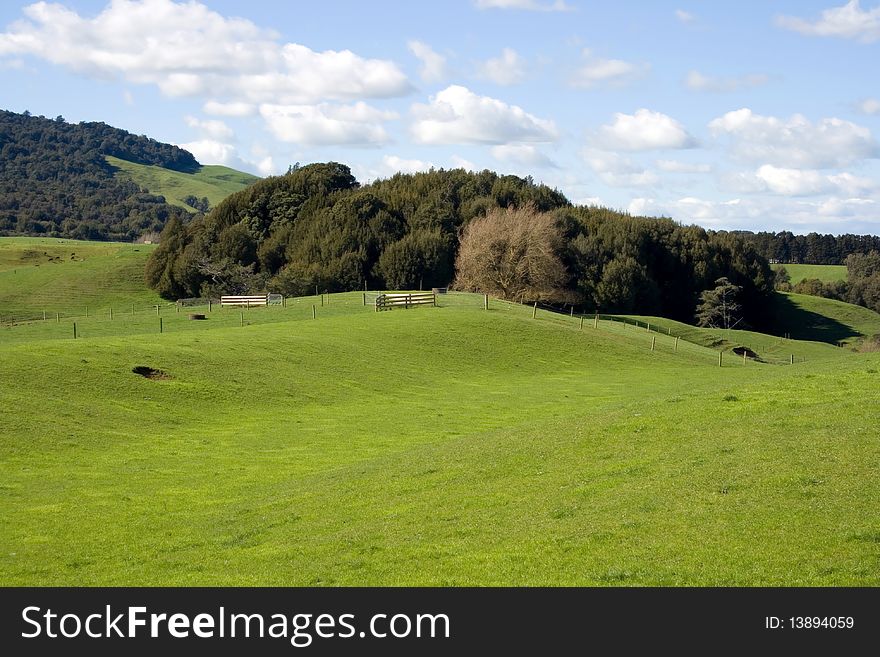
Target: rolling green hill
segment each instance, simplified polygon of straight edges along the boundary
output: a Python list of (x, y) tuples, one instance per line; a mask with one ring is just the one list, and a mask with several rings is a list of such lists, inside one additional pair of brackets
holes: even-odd
[(792, 285), (796, 284), (805, 279), (817, 279), (823, 282), (828, 283), (847, 280), (847, 268), (843, 265), (819, 265), (787, 264), (783, 265), (775, 264), (771, 266), (775, 271), (784, 266), (790, 277)]
[(182, 200), (190, 195), (198, 198), (207, 197), (212, 207), (218, 204), (229, 195), (242, 189), (260, 179), (256, 176), (223, 166), (211, 165), (203, 165), (193, 172), (183, 172), (152, 165), (139, 164), (115, 157), (107, 156), (106, 161), (118, 171), (117, 175), (132, 181), (152, 194), (164, 196), (167, 203), (192, 211), (191, 207)]
[[(871, 431), (880, 399), (880, 356), (827, 347), (827, 356), (786, 367), (734, 360), (719, 369), (715, 350), (663, 336), (604, 320), (597, 329), (574, 318), (494, 301), (486, 312), (478, 295), (447, 294), (438, 307), (375, 313), (359, 293), (295, 299), (284, 308), (212, 311), (199, 323), (164, 307), (165, 332), (159, 335), (156, 316), (82, 319), (82, 340), (37, 335), (58, 325), (42, 321), (8, 327), (0, 340), (1, 508), (7, 528), (0, 536), (0, 583), (13, 584), (539, 585), (880, 585), (877, 464), (880, 448)], [(164, 372), (154, 381), (131, 372), (138, 365)]]

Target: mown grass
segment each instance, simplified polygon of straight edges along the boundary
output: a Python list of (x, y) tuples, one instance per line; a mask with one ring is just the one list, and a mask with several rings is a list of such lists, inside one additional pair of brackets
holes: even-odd
[(116, 305), (118, 309), (135, 305), (141, 309), (157, 303), (166, 303), (145, 286), (143, 271), (147, 258), (155, 245), (17, 237), (13, 238), (0, 238), (0, 322), (7, 324), (14, 321), (42, 318), (43, 310), (54, 319), (54, 313), (59, 312), (62, 316), (83, 315)]
[(229, 195), (246, 187), (260, 179), (256, 176), (219, 165), (203, 165), (197, 172), (190, 174), (150, 165), (143, 165), (107, 155), (107, 162), (120, 171), (116, 175), (126, 177), (153, 194), (164, 196), (168, 203), (193, 211), (191, 207), (182, 200), (190, 195), (200, 198), (207, 197), (212, 207), (218, 204)]
[[(713, 350), (686, 342), (675, 353), (672, 338), (608, 322), (580, 327), (580, 320), (493, 301), (487, 313), (475, 295), (444, 298), (440, 307), (375, 313), (354, 293), (335, 299), (312, 321), (310, 304), (249, 311), (254, 322), (243, 327), (215, 321), (181, 322), (165, 333), (0, 343), (0, 475), (5, 528), (0, 537), (0, 582), (5, 584), (554, 585), (777, 585), (879, 584), (880, 580), (880, 484), (874, 475), (880, 456), (876, 433), (880, 355), (828, 348), (834, 356), (785, 367), (750, 362), (718, 368)], [(171, 378), (151, 381), (130, 372), (137, 364), (163, 369)]]
[(796, 264), (775, 264), (771, 266), (775, 271), (784, 266), (789, 275), (793, 285), (805, 279), (816, 279), (828, 283), (847, 280), (847, 269), (845, 265), (818, 265)]

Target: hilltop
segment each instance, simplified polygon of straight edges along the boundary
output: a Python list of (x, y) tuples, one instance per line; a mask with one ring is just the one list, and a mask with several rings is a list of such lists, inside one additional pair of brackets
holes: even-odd
[(205, 197), (213, 204), (256, 179), (251, 176), (230, 170), (220, 172), (202, 167), (192, 154), (177, 146), (163, 143), (100, 123), (88, 122), (72, 124), (59, 117), (52, 119), (0, 110), (0, 235), (24, 235), (131, 241), (147, 233), (161, 231), (169, 219), (187, 220), (198, 211), (182, 201), (189, 194), (200, 200)]

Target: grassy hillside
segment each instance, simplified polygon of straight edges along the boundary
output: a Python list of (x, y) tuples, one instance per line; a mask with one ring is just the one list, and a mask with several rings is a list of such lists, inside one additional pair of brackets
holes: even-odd
[(778, 333), (788, 333), (793, 338), (801, 340), (813, 340), (832, 343), (854, 344), (860, 341), (863, 337), (877, 335), (880, 331), (880, 314), (864, 307), (815, 296), (790, 293), (777, 293), (777, 301), (776, 325)]
[(114, 305), (119, 309), (135, 304), (141, 309), (156, 303), (165, 303), (154, 293), (146, 288), (143, 277), (143, 269), (150, 251), (155, 247), (151, 245), (36, 238), (0, 238), (0, 323), (41, 317), (44, 310), (51, 314), (59, 312), (66, 316), (85, 314), (88, 307), (91, 314)]
[(211, 165), (203, 165), (194, 173), (185, 173), (157, 166), (140, 164), (109, 156), (106, 161), (119, 170), (118, 175), (130, 180), (154, 194), (165, 196), (167, 203), (193, 211), (182, 199), (192, 194), (198, 198), (207, 197), (213, 208), (229, 195), (246, 187), (260, 179), (256, 176), (223, 166)]
[[(356, 293), (324, 299), (300, 299), (284, 308), (251, 310), (242, 328), (238, 311), (213, 311), (203, 323), (168, 315), (169, 331), (70, 340), (0, 341), (0, 420), (5, 428), (0, 444), (1, 509), (7, 528), (0, 536), (0, 581), (4, 584), (256, 584), (311, 585), (569, 584), (630, 585), (880, 584), (880, 484), (874, 474), (880, 450), (870, 428), (876, 424), (880, 356), (827, 348), (833, 356), (785, 367), (749, 362), (719, 368), (713, 350), (671, 339), (609, 322), (580, 327), (579, 320), (495, 302), (487, 313), (475, 295), (448, 295), (439, 307), (374, 313)], [(138, 364), (161, 369), (167, 378), (152, 381), (131, 372)], [(108, 318), (90, 318), (84, 327), (114, 327)], [(8, 329), (25, 337), (33, 324)]]
[(793, 285), (805, 279), (817, 279), (823, 282), (847, 281), (847, 268), (843, 265), (831, 265), (775, 264), (771, 267), (776, 270), (784, 266), (790, 276)]

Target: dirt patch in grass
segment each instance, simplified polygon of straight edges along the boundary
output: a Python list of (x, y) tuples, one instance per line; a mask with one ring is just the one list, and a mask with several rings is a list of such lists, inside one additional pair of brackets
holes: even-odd
[(165, 380), (173, 378), (167, 373), (162, 370), (146, 366), (135, 366), (132, 370), (132, 372), (147, 379), (156, 380)]

